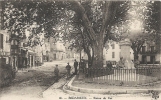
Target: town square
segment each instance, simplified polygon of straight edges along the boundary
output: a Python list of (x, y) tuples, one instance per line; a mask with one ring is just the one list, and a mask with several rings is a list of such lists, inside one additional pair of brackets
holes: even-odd
[(135, 99), (140, 100), (160, 100), (161, 90), (161, 1), (143, 0), (129, 0), (125, 1), (109, 0), (0, 0), (0, 100), (80, 100), (131, 100)]

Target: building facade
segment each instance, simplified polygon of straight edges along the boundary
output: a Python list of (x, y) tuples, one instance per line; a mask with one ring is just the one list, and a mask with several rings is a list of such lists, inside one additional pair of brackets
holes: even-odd
[(4, 25), (3, 21), (4, 23), (3, 18), (3, 11), (4, 9), (3, 8), (4, 6), (2, 1), (0, 1), (0, 63), (5, 63), (9, 64), (10, 62), (10, 58), (11, 60), (10, 55), (10, 46), (9, 37), (9, 33), (6, 32), (8, 31), (3, 30), (3, 23)]
[(50, 52), (50, 43), (46, 40), (45, 40), (43, 45), (42, 46), (42, 50), (43, 58), (43, 62), (47, 62), (51, 59), (49, 58)]
[(9, 35), (6, 31), (2, 30), (0, 30), (0, 58), (3, 63), (10, 64), (10, 59), (11, 61), (10, 54), (10, 48)]
[(58, 60), (62, 60), (67, 58), (67, 55), (66, 48), (63, 42), (54, 40), (52, 37), (50, 40), (50, 56), (49, 54), (50, 61)]
[[(120, 60), (121, 56), (121, 47), (119, 43), (120, 42), (115, 42), (113, 41), (112, 43), (108, 43), (107, 45), (108, 46), (104, 48), (103, 52), (104, 64), (106, 64), (106, 61), (114, 61), (118, 62)], [(131, 48), (130, 50), (130, 59), (133, 60), (134, 60), (133, 50)]]
[(161, 49), (157, 48), (158, 44), (157, 46), (156, 43), (152, 41), (148, 42), (146, 41), (142, 47), (140, 52), (138, 56), (140, 58), (138, 58), (141, 64), (159, 64), (160, 62), (160, 51), (159, 50)]

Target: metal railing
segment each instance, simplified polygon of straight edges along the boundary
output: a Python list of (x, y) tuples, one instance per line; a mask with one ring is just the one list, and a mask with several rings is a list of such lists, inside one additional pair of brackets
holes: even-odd
[(123, 69), (111, 68), (112, 69), (108, 68), (85, 68), (84, 70), (85, 78), (86, 82), (90, 82), (103, 83), (113, 84), (122, 85), (120, 84), (129, 85), (134, 85), (145, 84), (160, 80), (161, 78), (161, 67), (137, 67), (139, 68), (131, 69), (125, 69), (121, 68)]

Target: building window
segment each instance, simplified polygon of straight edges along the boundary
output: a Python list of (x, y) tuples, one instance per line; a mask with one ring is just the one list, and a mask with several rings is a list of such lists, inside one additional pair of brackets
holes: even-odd
[(3, 49), (3, 34), (0, 34), (0, 49)]
[(142, 63), (145, 64), (147, 63), (147, 58), (144, 54), (142, 57)]
[(151, 46), (151, 52), (154, 52), (154, 46)]
[(11, 45), (18, 45), (18, 42), (16, 40), (12, 40), (11, 43)]
[(13, 53), (13, 49), (9, 50), (12, 52), (10, 53)]
[(15, 39), (14, 43), (15, 41), (15, 45), (18, 45), (18, 43)]
[(14, 40), (12, 40), (11, 43), (11, 45), (14, 45)]
[(155, 56), (150, 56), (150, 63), (153, 64), (155, 63)]
[(115, 44), (112, 44), (112, 49), (115, 49)]
[(115, 52), (112, 52), (112, 58), (115, 58)]
[(8, 41), (8, 37), (6, 35), (6, 44)]
[(16, 49), (15, 48), (15, 53), (18, 53)]
[(146, 46), (142, 46), (142, 51), (144, 54)]

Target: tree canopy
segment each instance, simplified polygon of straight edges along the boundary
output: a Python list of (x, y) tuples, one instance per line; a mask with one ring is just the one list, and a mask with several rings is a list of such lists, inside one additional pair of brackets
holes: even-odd
[(128, 20), (120, 24), (114, 26), (112, 30), (114, 31), (112, 31), (116, 37), (115, 39), (118, 40), (120, 40), (124, 38), (129, 38), (131, 40), (132, 44), (132, 46), (131, 46), (134, 52), (134, 59), (136, 59), (138, 55), (139, 51), (140, 53), (141, 48), (145, 42), (146, 41), (154, 41), (158, 40), (157, 42), (160, 40), (158, 39), (157, 38), (157, 34), (159, 34), (159, 20), (160, 14), (159, 10), (158, 10), (160, 6), (160, 2), (158, 1), (152, 2), (154, 1), (133, 1), (132, 3), (131, 1), (131, 6), (128, 12), (128, 16), (127, 14)]
[[(17, 2), (7, 1), (9, 2), (4, 1), (5, 6), (4, 9), (4, 18), (5, 22), (4, 25), (7, 30), (11, 33), (16, 34), (23, 39), (25, 35), (24, 36), (26, 28), (33, 34), (30, 34), (29, 41), (31, 41), (33, 37), (38, 37), (37, 33), (38, 34), (44, 32), (46, 38), (51, 38), (49, 37), (57, 38), (61, 37), (65, 42), (68, 41), (71, 45), (71, 47), (78, 48), (82, 47), (87, 54), (90, 60), (91, 65), (102, 66), (103, 62), (103, 52), (104, 44), (109, 40), (120, 40), (120, 38), (133, 35), (128, 35), (129, 29), (131, 25), (132, 27), (132, 22), (130, 18), (141, 18), (139, 21), (145, 20), (141, 23), (144, 31), (140, 31), (139, 33), (134, 30), (138, 34), (137, 38), (141, 36), (145, 37), (144, 33), (154, 33), (154, 31), (158, 30), (158, 21), (159, 17), (157, 16), (158, 12), (158, 7), (159, 7), (157, 2), (148, 2), (116, 1), (108, 1), (84, 0), (76, 1), (78, 0), (56, 1), (43, 1), (15, 1)], [(134, 43), (138, 46), (137, 42), (144, 39), (139, 38), (135, 41), (131, 39)], [(34, 44), (38, 44), (37, 40), (39, 40), (39, 38), (35, 40)], [(140, 13), (136, 14), (137, 10)], [(132, 13), (136, 13), (133, 16)], [(30, 27), (35, 26), (36, 27)], [(136, 24), (138, 23), (133, 23)]]

